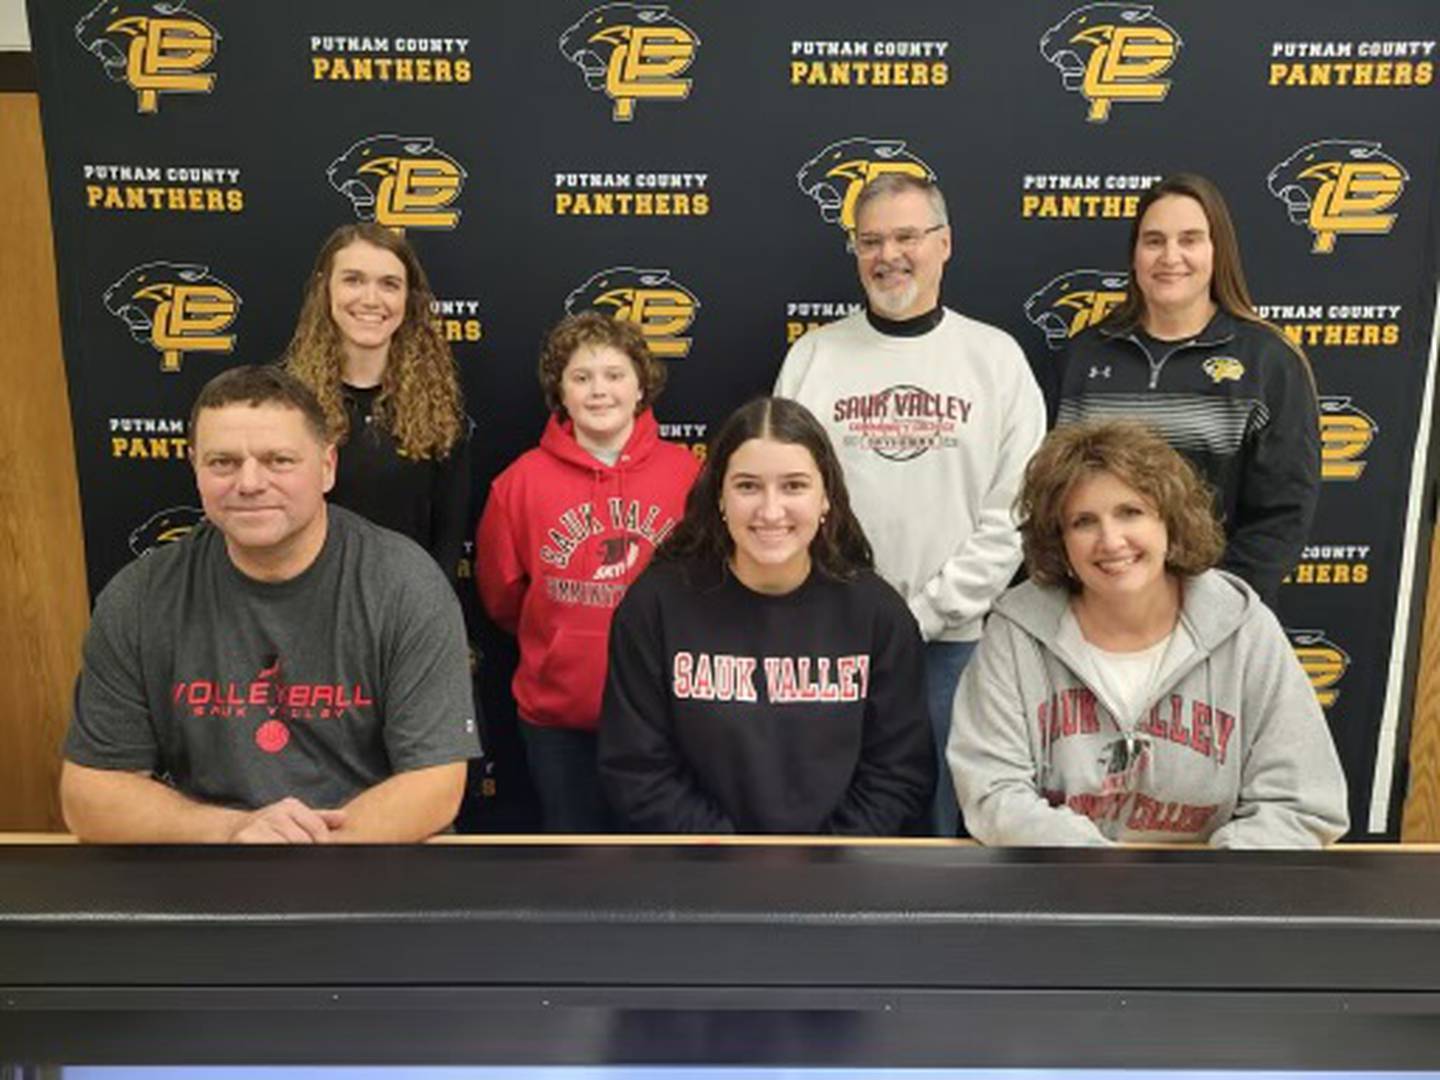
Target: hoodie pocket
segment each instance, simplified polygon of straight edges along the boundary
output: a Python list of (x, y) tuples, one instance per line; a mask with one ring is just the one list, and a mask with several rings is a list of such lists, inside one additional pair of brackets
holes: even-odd
[(597, 725), (607, 664), (608, 634), (599, 631), (558, 628), (550, 641), (537, 673), (539, 705), (537, 719), (559, 726), (594, 729)]

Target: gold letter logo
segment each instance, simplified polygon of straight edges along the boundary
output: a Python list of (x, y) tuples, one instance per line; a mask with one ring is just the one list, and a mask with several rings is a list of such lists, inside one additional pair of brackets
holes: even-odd
[(690, 338), (678, 337), (693, 323), (695, 306), (690, 296), (679, 289), (622, 288), (601, 294), (594, 302), (612, 308), (614, 318), (635, 323), (641, 330), (653, 354), (665, 358), (679, 358), (688, 355), (692, 342)]
[(368, 163), (361, 171), (380, 175), (375, 204), (375, 221), (402, 232), (405, 227), (453, 229), (461, 216), (458, 210), (441, 210), (458, 196), (464, 174), (455, 164), (442, 158), (412, 159), (385, 158)]
[(1322, 397), (1320, 401), (1321, 473), (1323, 480), (1355, 481), (1361, 477), (1368, 463), (1360, 458), (1367, 451), (1379, 427), (1369, 415), (1352, 405), (1349, 397)]
[[(185, 0), (127, 0), (101, 0), (76, 23), (75, 36), (80, 45), (101, 63), (109, 80), (126, 83), (137, 95), (140, 114), (156, 114), (161, 93), (211, 93), (217, 76), (200, 71), (214, 58), (220, 36), (205, 20), (185, 10)], [(124, 14), (127, 9), (144, 13)]]
[(236, 318), (241, 302), (239, 296), (201, 264), (158, 261), (135, 266), (105, 290), (102, 300), (106, 310), (126, 325), (134, 342), (149, 345), (161, 353), (161, 371), (179, 372), (184, 353), (192, 351), (230, 353), (237, 337), (227, 331)]
[(1115, 102), (1159, 103), (1167, 97), (1171, 82), (1158, 78), (1174, 64), (1183, 43), (1173, 28), (1155, 16), (1152, 5), (1100, 2), (1078, 7), (1044, 33), (1039, 44), (1042, 56), (1059, 70), (1064, 89), (1081, 94), (1089, 103), (1087, 122), (1105, 123)]
[(126, 79), (138, 96), (138, 110), (141, 114), (158, 112), (158, 95), (162, 92), (208, 93), (212, 90), (216, 75), (198, 72), (214, 57), (217, 36), (212, 28), (198, 19), (131, 16), (112, 23), (107, 29), (132, 35), (127, 52)]
[(638, 99), (679, 101), (689, 97), (691, 80), (678, 77), (692, 65), (701, 39), (688, 27), (669, 14), (668, 4), (608, 2), (587, 12), (561, 35), (558, 45), (563, 56), (579, 68), (590, 91), (603, 91), (614, 103), (612, 117), (617, 123), (633, 120)]
[(380, 134), (359, 140), (328, 165), (327, 176), (332, 187), (349, 199), (356, 216), (360, 221), (374, 221), (400, 233), (407, 228), (455, 229), (463, 211), (447, 208), (459, 197), (467, 174), (456, 160), (437, 146), (432, 136)]
[(669, 358), (675, 358), (687, 356), (692, 345), (691, 339), (680, 336), (694, 320), (694, 305), (688, 294), (676, 289), (635, 289), (628, 309), (617, 309), (616, 318), (629, 318), (641, 328), (654, 355)]
[(654, 355), (668, 359), (679, 359), (689, 355), (693, 339), (682, 336), (694, 322), (700, 303), (693, 293), (674, 279), (666, 269), (643, 269), (630, 266), (618, 266), (599, 271), (568, 295), (565, 302), (565, 311), (570, 314), (592, 309), (599, 310), (618, 320), (630, 321), (640, 329)]
[(1399, 215), (1385, 212), (1399, 199), (1410, 176), (1402, 164), (1383, 152), (1378, 141), (1326, 139), (1304, 145), (1270, 170), (1266, 184), (1271, 193), (1285, 204), (1291, 222), (1309, 228), (1313, 234), (1312, 254), (1333, 254), (1340, 234), (1383, 235), (1390, 233)]
[(1320, 163), (1300, 173), (1300, 179), (1318, 179), (1320, 183), (1312, 202), (1308, 223), (1315, 235), (1312, 253), (1328, 254), (1334, 251), (1337, 233), (1384, 234), (1391, 232), (1397, 215), (1379, 213), (1394, 203), (1403, 191), (1406, 174), (1397, 166), (1385, 161), (1357, 162), (1332, 162)]
[(616, 41), (608, 64), (605, 89), (614, 101), (613, 119), (617, 121), (633, 120), (635, 99), (678, 100), (688, 98), (692, 80), (676, 78), (693, 62), (695, 40), (688, 30), (678, 25), (668, 27), (620, 27), (611, 32), (611, 36), (623, 36), (623, 40)]
[(1075, 311), (1068, 328), (1068, 335), (1072, 337), (1102, 320), (1125, 299), (1125, 292), (1087, 290), (1064, 295), (1057, 302), (1057, 306), (1069, 307)]
[(1091, 102), (1087, 117), (1088, 122), (1102, 123), (1108, 120), (1111, 106), (1115, 100), (1157, 102), (1167, 97), (1171, 83), (1156, 77), (1172, 66), (1177, 52), (1175, 35), (1163, 26), (1141, 27), (1122, 27), (1100, 26), (1086, 32), (1074, 40), (1093, 41), (1095, 45), (1087, 64), (1081, 93)]
[(1330, 708), (1339, 697), (1340, 690), (1334, 688), (1347, 671), (1351, 659), (1344, 651), (1325, 637), (1323, 631), (1311, 630), (1295, 630), (1289, 632), (1293, 650), (1308, 678), (1322, 708)]
[(153, 321), (151, 340), (154, 347), (162, 352), (162, 371), (179, 371), (183, 353), (189, 351), (230, 353), (234, 346), (234, 335), (220, 334), (234, 321), (238, 308), (234, 295), (224, 286), (208, 284), (180, 284), (160, 283), (143, 291), (136, 296), (158, 300)]
[(849, 137), (829, 144), (802, 165), (795, 176), (800, 190), (815, 201), (823, 221), (838, 224), (847, 236), (854, 230), (854, 206), (860, 192), (871, 179), (886, 173), (903, 173), (935, 180), (935, 174), (925, 162), (906, 149), (905, 141), (892, 138)]
[(1128, 274), (1122, 271), (1106, 271), (1090, 269), (1076, 269), (1056, 276), (1028, 297), (1024, 306), (1025, 317), (1045, 334), (1047, 344), (1051, 350), (1063, 349), (1070, 338), (1101, 321), (1126, 298), (1128, 285)]

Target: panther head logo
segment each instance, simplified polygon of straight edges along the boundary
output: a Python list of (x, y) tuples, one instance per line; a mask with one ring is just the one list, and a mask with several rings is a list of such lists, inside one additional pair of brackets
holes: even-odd
[(209, 272), (205, 265), (159, 261), (136, 266), (107, 288), (101, 298), (106, 310), (126, 324), (134, 341), (152, 346), (162, 353), (162, 371), (178, 372), (182, 355), (187, 351), (232, 352), (236, 335), (224, 333), (236, 319), (241, 301), (233, 289)]
[(208, 267), (200, 265), (164, 262), (152, 262), (135, 267), (109, 286), (102, 295), (102, 302), (108, 313), (124, 321), (136, 343), (148, 344), (153, 326), (153, 313), (159, 298), (151, 291), (156, 281), (174, 279), (194, 281), (203, 280), (208, 277)]
[(799, 190), (814, 200), (824, 221), (839, 225), (848, 232), (855, 227), (853, 212), (854, 202), (866, 183), (882, 173), (900, 172), (935, 180), (935, 173), (923, 160), (907, 150), (905, 141), (898, 139), (879, 139), (852, 137), (828, 145), (803, 165), (796, 175)]
[(606, 92), (615, 102), (613, 119), (620, 121), (632, 120), (636, 98), (677, 100), (689, 96), (690, 80), (676, 78), (691, 65), (700, 40), (693, 30), (669, 14), (669, 5), (649, 3), (612, 2), (590, 10), (560, 35), (559, 50), (565, 59), (579, 68), (589, 90)]
[(681, 336), (692, 324), (700, 305), (696, 295), (672, 277), (669, 269), (644, 269), (628, 266), (619, 266), (600, 271), (568, 294), (565, 301), (567, 315), (586, 310), (598, 310), (615, 318), (636, 323), (644, 334), (652, 352), (658, 357), (673, 359), (688, 355), (693, 340)]
[(1286, 629), (1292, 648), (1310, 682), (1322, 708), (1330, 708), (1338, 699), (1340, 691), (1334, 687), (1342, 679), (1351, 663), (1348, 653), (1327, 637), (1324, 631), (1311, 629)]
[(1086, 328), (1102, 321), (1127, 295), (1129, 275), (1125, 272), (1079, 269), (1057, 276), (1029, 296), (1024, 306), (1025, 317), (1045, 334), (1048, 347), (1052, 350), (1062, 350), (1070, 338)]
[(1333, 251), (1337, 233), (1381, 234), (1390, 232), (1397, 215), (1381, 213), (1398, 199), (1409, 176), (1407, 170), (1374, 141), (1331, 139), (1306, 144), (1271, 169), (1267, 177), (1267, 190), (1285, 204), (1291, 223), (1309, 227), (1316, 236), (1312, 253), (1327, 254)]
[(1273, 168), (1267, 176), (1267, 189), (1285, 204), (1292, 224), (1307, 224), (1317, 191), (1326, 179), (1333, 179), (1346, 162), (1382, 162), (1392, 167), (1408, 178), (1408, 174), (1398, 161), (1381, 151), (1381, 143), (1373, 141), (1349, 140), (1320, 140), (1303, 146)]
[(424, 228), (454, 228), (462, 211), (444, 209), (458, 196), (467, 174), (455, 159), (438, 148), (433, 137), (383, 134), (360, 139), (327, 167), (327, 177), (332, 188), (348, 197), (357, 220), (374, 221), (402, 231), (406, 226)]
[(636, 26), (684, 26), (670, 15), (668, 5), (614, 2), (594, 8), (568, 28), (560, 37), (559, 50), (566, 59), (580, 68), (588, 88), (592, 90), (603, 90), (610, 58), (616, 48), (628, 41), (631, 29)]
[(1243, 363), (1237, 358), (1225, 356), (1213, 356), (1208, 358), (1202, 363), (1202, 370), (1217, 384), (1226, 381), (1239, 381), (1244, 374), (1245, 369)]
[[(1081, 90), (1090, 53), (1097, 47), (1109, 41), (1115, 27), (1141, 25), (1154, 19), (1154, 6), (1147, 4), (1112, 2), (1098, 2), (1077, 8), (1045, 32), (1041, 39), (1039, 48), (1043, 58), (1059, 70), (1064, 88), (1073, 92)], [(1084, 58), (1074, 45), (1085, 49)]]
[(159, 92), (210, 92), (216, 76), (199, 72), (213, 58), (220, 35), (210, 24), (186, 8), (184, 0), (102, 0), (76, 23), (74, 34), (80, 45), (98, 59), (109, 80), (128, 82), (139, 94), (139, 112), (157, 112)]
[(130, 533), (128, 539), (129, 548), (136, 557), (146, 556), (162, 545), (178, 541), (191, 532), (203, 519), (203, 511), (198, 508), (187, 506), (176, 506), (163, 509), (154, 514)]
[(169, 293), (167, 288), (175, 282), (224, 284), (209, 274), (208, 267), (198, 264), (157, 261), (136, 266), (106, 289), (102, 297), (105, 310), (125, 322), (135, 342), (150, 344), (156, 306)]
[(108, 78), (114, 81), (125, 81), (130, 42), (142, 31), (147, 19), (157, 16), (170, 16), (185, 10), (185, 0), (102, 0), (76, 23), (75, 35), (80, 44), (100, 61)]
[(1173, 28), (1154, 15), (1154, 5), (1122, 2), (1096, 2), (1077, 8), (1045, 32), (1038, 47), (1043, 58), (1058, 69), (1065, 90), (1082, 94), (1091, 104), (1087, 119), (1092, 122), (1106, 122), (1113, 101), (1161, 101), (1168, 93), (1170, 82), (1156, 78), (1172, 65), (1183, 42)]

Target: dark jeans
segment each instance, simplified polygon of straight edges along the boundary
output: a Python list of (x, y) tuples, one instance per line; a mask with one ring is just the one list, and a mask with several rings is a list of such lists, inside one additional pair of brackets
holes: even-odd
[(519, 725), (524, 739), (530, 775), (540, 802), (544, 829), (551, 833), (606, 833), (614, 831), (614, 820), (600, 787), (597, 757), (597, 734), (593, 731), (541, 726), (522, 721)]
[(974, 652), (977, 642), (955, 642), (933, 641), (925, 645), (926, 681), (927, 699), (937, 751), (938, 776), (931, 825), (934, 836), (953, 837), (960, 835), (960, 813), (952, 777), (946, 756), (946, 750), (951, 724), (953, 700), (960, 675)]

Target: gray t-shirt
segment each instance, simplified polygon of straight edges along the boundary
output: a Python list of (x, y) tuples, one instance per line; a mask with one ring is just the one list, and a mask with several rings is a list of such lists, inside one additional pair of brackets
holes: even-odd
[(314, 807), (336, 807), (395, 773), (467, 759), (479, 751), (464, 625), (454, 592), (430, 557), (412, 541), (331, 504), (325, 545), (314, 563), (294, 579), (278, 583), (255, 582), (233, 567), (220, 532), (205, 522), (185, 538), (121, 569), (96, 600), (64, 756), (83, 767), (151, 772), (194, 799), (235, 808), (257, 808), (291, 795)]

